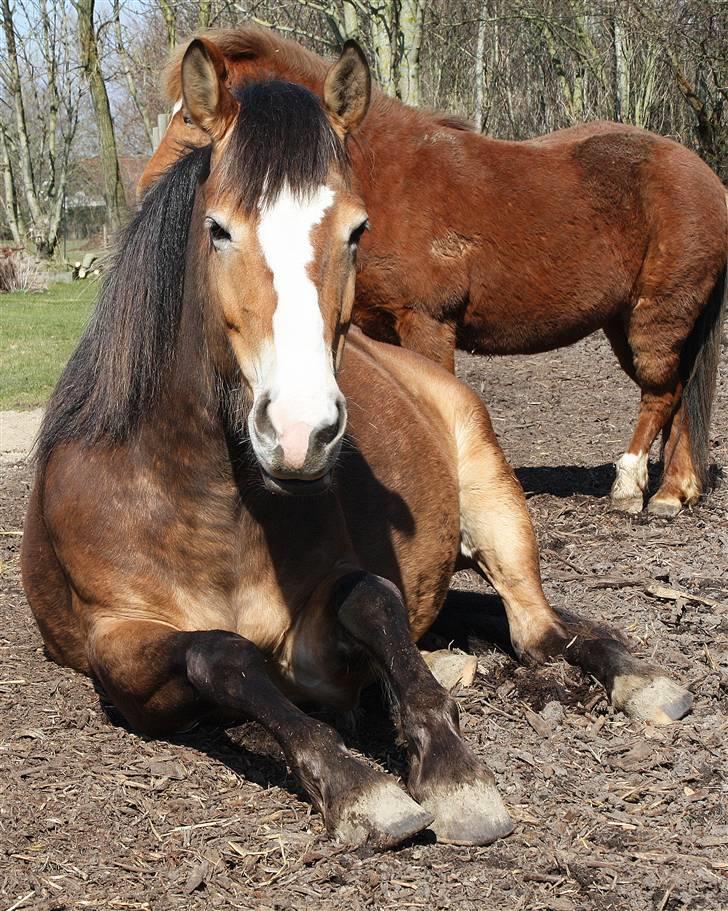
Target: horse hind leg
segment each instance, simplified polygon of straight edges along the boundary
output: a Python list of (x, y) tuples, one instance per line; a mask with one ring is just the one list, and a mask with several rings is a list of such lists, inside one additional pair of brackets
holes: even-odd
[(707, 467), (710, 418), (715, 391), (721, 344), (721, 331), (722, 317), (728, 298), (728, 284), (725, 266), (707, 296), (705, 304), (682, 347), (680, 369), (684, 386), (673, 419), (664, 431), (663, 461), (664, 471), (659, 490), (651, 499), (648, 508), (655, 515), (670, 517), (676, 515), (683, 506), (695, 504), (708, 484)]
[(523, 494), (497, 443), (486, 412), (482, 408), (461, 422), (457, 435), (462, 547), (463, 553), (492, 585), (504, 602), (513, 650), (521, 659), (541, 663), (549, 658), (560, 655), (600, 681), (616, 707), (635, 717), (661, 724), (676, 720), (688, 711), (692, 703), (691, 694), (671, 681), (660, 669), (631, 655), (619, 636), (607, 629), (563, 612), (556, 612), (547, 602), (541, 584), (537, 544)]
[[(617, 463), (618, 475), (612, 502), (629, 506), (630, 485), (634, 493), (642, 478), (646, 479), (646, 461), (649, 447), (659, 431), (665, 428), (667, 440), (664, 477), (648, 508), (651, 513), (664, 516), (675, 516), (684, 505), (694, 502), (703, 488), (711, 406), (714, 393), (720, 344), (720, 321), (725, 302), (725, 266), (717, 274), (714, 262), (706, 252), (704, 260), (687, 260), (682, 245), (686, 237), (679, 231), (673, 230), (665, 235), (646, 258), (642, 272), (645, 277), (629, 316), (627, 336), (633, 359), (636, 380), (642, 390), (642, 404), (634, 437), (626, 456)], [(636, 496), (632, 505), (636, 512)]]
[(696, 503), (700, 497), (702, 488), (694, 463), (691, 449), (690, 428), (684, 402), (682, 398), (676, 412), (663, 429), (663, 474), (658, 491), (652, 496), (648, 503), (648, 513), (659, 517), (668, 518), (676, 516), (684, 506), (690, 506)]
[(143, 621), (106, 621), (93, 629), (89, 649), (93, 671), (116, 706), (133, 726), (150, 734), (179, 731), (202, 715), (217, 712), (236, 719), (249, 718), (262, 724), (277, 740), (292, 771), (313, 802), (323, 814), (327, 830), (337, 841), (381, 848), (393, 847), (429, 826), (433, 817), (413, 800), (388, 776), (370, 768), (350, 754), (335, 730), (303, 713), (284, 696), (268, 675), (265, 659), (253, 643), (234, 633), (220, 630), (183, 632), (158, 623)]

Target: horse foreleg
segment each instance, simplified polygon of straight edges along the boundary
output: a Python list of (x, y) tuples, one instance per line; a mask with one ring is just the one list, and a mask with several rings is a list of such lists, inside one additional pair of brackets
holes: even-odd
[(540, 662), (557, 654), (596, 677), (605, 687), (614, 705), (631, 715), (661, 724), (683, 717), (692, 704), (692, 696), (667, 678), (661, 670), (632, 656), (619, 638), (612, 633), (580, 619), (556, 612), (547, 602), (541, 584), (537, 544), (522, 492), (496, 441), (486, 412), (482, 409), (461, 422), (458, 449), (462, 551), (494, 587), (504, 602), (513, 648), (520, 658)]
[(334, 729), (304, 714), (283, 695), (269, 677), (264, 657), (253, 643), (234, 633), (219, 630), (184, 632), (153, 622), (123, 621), (101, 623), (93, 632), (89, 648), (92, 669), (116, 705), (132, 725), (147, 732), (173, 731), (208, 713), (221, 712), (232, 718), (249, 718), (262, 724), (278, 742), (295, 776), (324, 817), (327, 829), (337, 840), (359, 844), (367, 842), (377, 847), (391, 847), (427, 827), (433, 819), (387, 776), (370, 768), (351, 755)]
[(456, 703), (432, 675), (411, 639), (406, 610), (401, 595), (394, 585), (378, 576), (361, 572), (342, 577), (333, 595), (339, 621), (351, 641), (368, 655), (384, 680), (393, 705), (394, 717), (406, 744), (410, 767), (407, 787), (417, 801), (434, 815), (433, 829), (439, 840), (457, 844), (481, 845), (488, 844), (512, 831), (512, 823), (496, 789), (492, 773), (480, 763), (462, 738)]

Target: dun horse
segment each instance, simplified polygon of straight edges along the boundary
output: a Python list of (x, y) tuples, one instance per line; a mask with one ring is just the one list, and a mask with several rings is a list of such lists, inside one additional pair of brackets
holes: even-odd
[[(304, 87), (272, 81), (229, 93), (221, 79), (224, 63), (212, 46), (195, 40), (181, 62), (185, 109), (212, 142), (178, 161), (149, 193), (124, 237), (89, 327), (53, 394), (40, 436), (38, 473), (26, 520), (22, 557), (23, 584), (49, 653), (56, 660), (94, 677), (133, 727), (152, 734), (179, 730), (206, 716), (256, 719), (275, 736), (296, 776), (337, 839), (388, 847), (431, 825), (442, 841), (485, 845), (512, 828), (490, 773), (461, 738), (455, 701), (433, 678), (414, 644), (437, 616), (458, 558), (480, 569), (504, 599), (515, 652), (536, 661), (561, 654), (601, 680), (615, 705), (638, 717), (667, 723), (688, 711), (691, 696), (653, 667), (631, 656), (617, 638), (554, 612), (541, 591), (536, 544), (520, 489), (498, 447), (487, 414), (475, 395), (446, 371), (417, 355), (347, 332), (354, 293), (356, 247), (366, 224), (366, 210), (352, 188), (343, 137), (360, 123), (369, 101), (369, 73), (358, 49), (349, 46), (327, 77), (322, 102)], [(377, 674), (384, 679), (409, 758), (408, 794), (386, 774), (372, 770), (349, 752), (335, 731), (296, 707), (314, 702), (347, 710)]]
[[(666, 517), (695, 502), (706, 485), (710, 414), (715, 385), (728, 251), (728, 215), (725, 190), (717, 177), (692, 152), (665, 138), (621, 124), (594, 123), (525, 142), (498, 141), (476, 134), (455, 120), (410, 108), (377, 92), (370, 111), (352, 146), (353, 169), (373, 227), (362, 243), (354, 320), (369, 336), (410, 347), (452, 370), (455, 346), (484, 354), (529, 354), (568, 345), (603, 328), (623, 369), (641, 388), (641, 405), (632, 440), (619, 461), (611, 498), (615, 507), (633, 513), (643, 509), (649, 448), (662, 430), (664, 471), (660, 486), (649, 502), (649, 512)], [(208, 33), (225, 55), (230, 85), (270, 75), (300, 82), (320, 94), (328, 64), (311, 52), (266, 30), (242, 28)], [(180, 102), (179, 58), (175, 57), (168, 71), (167, 90), (178, 111), (141, 181), (142, 189), (180, 152), (180, 144), (206, 141)]]

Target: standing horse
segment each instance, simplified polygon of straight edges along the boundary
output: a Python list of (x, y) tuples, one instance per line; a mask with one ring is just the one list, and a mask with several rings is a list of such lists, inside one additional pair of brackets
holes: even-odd
[[(414, 643), (438, 614), (459, 556), (480, 569), (503, 597), (516, 653), (539, 661), (560, 653), (603, 681), (615, 705), (638, 717), (666, 723), (687, 712), (692, 697), (655, 668), (631, 656), (618, 639), (549, 608), (540, 585), (537, 548), (522, 493), (495, 440), (487, 414), (472, 391), (430, 361), (347, 330), (354, 294), (356, 248), (367, 214), (353, 190), (342, 137), (358, 125), (368, 104), (369, 73), (358, 49), (349, 46), (327, 77), (323, 104), (304, 87), (272, 81), (231, 94), (220, 79), (225, 65), (213, 46), (195, 40), (181, 63), (185, 107), (212, 143), (180, 159), (148, 194), (104, 283), (97, 309), (49, 404), (39, 441), (37, 476), (26, 519), (22, 556), (24, 588), (51, 657), (95, 678), (131, 725), (150, 734), (180, 730), (201, 717), (253, 718), (269, 729), (335, 838), (390, 847), (430, 824), (442, 841), (483, 845), (510, 831), (511, 823), (488, 770), (460, 736), (456, 704), (430, 673)], [(392, 779), (355, 759), (332, 728), (304, 714), (294, 703), (321, 703), (349, 709), (376, 673), (385, 680), (409, 759), (408, 796)]]
[[(665, 473), (647, 508), (656, 515), (673, 516), (705, 490), (710, 418), (720, 346), (720, 319), (725, 300), (728, 247), (728, 212), (723, 184), (696, 155), (673, 141), (624, 124), (593, 123), (525, 142), (503, 142), (476, 134), (455, 120), (408, 107), (377, 92), (370, 111), (352, 146), (353, 168), (373, 226), (362, 245), (354, 320), (370, 336), (408, 347), (454, 370), (454, 347), (484, 354), (529, 354), (566, 346), (601, 328), (606, 334), (621, 365), (642, 390), (639, 415), (630, 445), (618, 461), (611, 502), (618, 509), (636, 513), (643, 509), (649, 449), (662, 430)], [(321, 94), (327, 62), (292, 42), (256, 27), (207, 33), (225, 55), (229, 84), (237, 85), (269, 75), (296, 81)], [(143, 190), (180, 152), (180, 145), (206, 141), (181, 104), (178, 54), (168, 68), (167, 92), (177, 112), (139, 184)]]

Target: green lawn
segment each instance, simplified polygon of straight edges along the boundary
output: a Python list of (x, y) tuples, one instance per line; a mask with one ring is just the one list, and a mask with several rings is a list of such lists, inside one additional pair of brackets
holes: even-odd
[(77, 342), (93, 306), (98, 288), (98, 280), (90, 279), (85, 281), (51, 286), (46, 292), (0, 294), (0, 410), (34, 408), (46, 401)]

